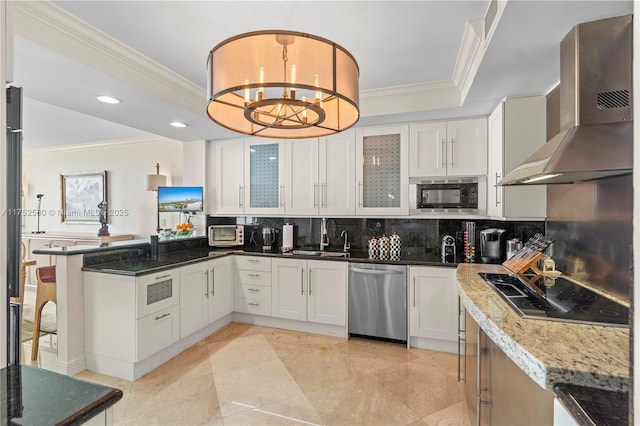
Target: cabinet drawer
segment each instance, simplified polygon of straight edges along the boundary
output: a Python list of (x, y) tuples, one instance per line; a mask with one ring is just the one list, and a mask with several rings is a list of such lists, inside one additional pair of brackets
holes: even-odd
[(263, 286), (255, 285), (239, 285), (238, 288), (239, 294), (236, 296), (239, 298), (250, 299), (258, 301), (271, 301), (271, 288)]
[(179, 273), (177, 269), (175, 270), (165, 271), (140, 277), (136, 280), (137, 292), (137, 309), (136, 318), (140, 318), (170, 307), (179, 303)]
[(242, 285), (250, 285), (271, 286), (271, 272), (259, 271), (255, 271), (239, 270), (239, 283)]
[(137, 350), (136, 360), (140, 361), (174, 343), (179, 340), (179, 306), (177, 305), (167, 309), (161, 310), (152, 314), (139, 319), (136, 322)]
[(270, 272), (271, 270), (271, 259), (266, 257), (236, 256), (237, 266), (239, 270), (263, 271)]
[(261, 300), (241, 298), (236, 298), (236, 311), (238, 312), (261, 315), (267, 316), (271, 316), (271, 302), (267, 300)]

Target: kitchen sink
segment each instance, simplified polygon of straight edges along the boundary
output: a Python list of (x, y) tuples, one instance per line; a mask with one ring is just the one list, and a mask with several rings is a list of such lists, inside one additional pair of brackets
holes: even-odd
[(294, 250), (290, 253), (293, 255), (311, 256), (328, 257), (348, 257), (348, 253), (340, 252), (331, 252), (316, 250)]

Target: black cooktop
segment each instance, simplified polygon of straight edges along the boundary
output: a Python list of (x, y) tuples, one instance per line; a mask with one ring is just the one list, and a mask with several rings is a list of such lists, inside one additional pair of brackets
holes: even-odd
[(479, 273), (482, 278), (499, 293), (501, 297), (523, 317), (530, 318), (604, 325), (617, 326), (629, 326), (629, 308), (613, 300), (600, 295), (567, 279), (561, 277), (546, 283), (543, 277), (535, 278), (530, 285), (517, 275), (492, 273)]

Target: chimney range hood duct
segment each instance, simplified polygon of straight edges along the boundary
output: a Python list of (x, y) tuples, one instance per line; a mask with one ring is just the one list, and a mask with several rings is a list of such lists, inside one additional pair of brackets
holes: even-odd
[(632, 14), (576, 25), (561, 42), (560, 121), (561, 131), (500, 181), (498, 185), (573, 183), (632, 173), (633, 132), (632, 113)]

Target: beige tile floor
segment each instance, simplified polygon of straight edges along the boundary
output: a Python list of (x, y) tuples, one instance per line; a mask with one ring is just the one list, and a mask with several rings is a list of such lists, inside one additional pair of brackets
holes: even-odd
[(87, 371), (77, 374), (78, 378), (122, 389), (124, 396), (114, 407), (114, 423), (120, 425), (272, 425), (304, 424), (349, 425), (469, 425), (463, 394), (462, 384), (457, 382), (457, 355), (414, 349), (407, 350), (403, 345), (359, 339), (348, 340), (236, 323), (232, 323), (135, 382), (130, 382)]

